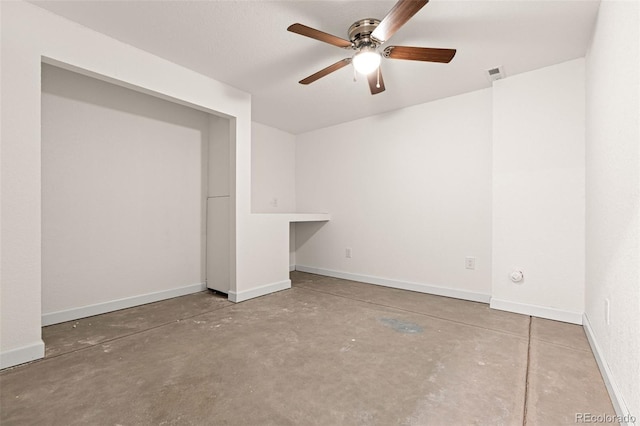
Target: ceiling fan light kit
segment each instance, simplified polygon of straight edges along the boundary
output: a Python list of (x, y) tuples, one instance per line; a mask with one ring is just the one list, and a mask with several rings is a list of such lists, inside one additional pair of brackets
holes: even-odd
[(367, 18), (359, 20), (353, 23), (348, 30), (349, 40), (344, 39), (298, 23), (290, 25), (286, 30), (302, 35), (339, 47), (356, 51), (352, 58), (345, 58), (315, 73), (299, 82), (301, 84), (309, 84), (351, 63), (356, 71), (368, 77), (370, 90), (373, 95), (383, 92), (385, 88), (380, 69), (381, 58), (447, 63), (451, 61), (456, 53), (456, 49), (447, 49), (400, 46), (389, 46), (383, 50), (382, 55), (378, 50), (395, 32), (423, 7), (427, 4), (429, 0), (399, 0), (383, 19)]
[(367, 75), (377, 70), (380, 65), (381, 57), (379, 53), (373, 48), (365, 48), (367, 49), (362, 49), (356, 53), (352, 59), (352, 62), (357, 72), (364, 75)]
[(371, 18), (367, 18), (355, 22), (350, 27), (348, 33), (353, 47), (356, 51), (352, 59), (355, 70), (361, 74), (367, 75), (375, 71), (380, 67), (381, 57), (377, 51), (378, 43), (371, 38), (371, 34), (376, 28), (380, 24), (380, 20)]

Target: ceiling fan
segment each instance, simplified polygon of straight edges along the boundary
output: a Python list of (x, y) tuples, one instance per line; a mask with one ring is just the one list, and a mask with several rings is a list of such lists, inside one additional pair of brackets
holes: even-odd
[[(293, 24), (287, 28), (288, 31), (312, 38), (339, 47), (357, 51), (352, 57), (343, 59), (303, 79), (298, 83), (306, 85), (319, 79), (352, 63), (356, 71), (367, 76), (370, 89), (372, 95), (383, 92), (385, 88), (380, 68), (381, 55), (378, 49), (395, 34), (395, 32), (428, 3), (428, 0), (399, 0), (382, 20), (371, 18), (362, 19), (353, 23), (348, 30), (349, 40), (344, 39), (298, 23)], [(456, 49), (450, 49), (398, 46), (388, 46), (381, 53), (386, 58), (432, 62), (449, 63), (456, 53)]]

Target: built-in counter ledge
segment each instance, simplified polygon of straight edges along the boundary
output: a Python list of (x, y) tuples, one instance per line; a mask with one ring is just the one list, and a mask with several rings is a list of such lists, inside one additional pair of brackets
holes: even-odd
[(315, 222), (330, 221), (330, 213), (257, 213), (260, 214), (269, 215), (281, 217), (285, 218), (290, 222)]

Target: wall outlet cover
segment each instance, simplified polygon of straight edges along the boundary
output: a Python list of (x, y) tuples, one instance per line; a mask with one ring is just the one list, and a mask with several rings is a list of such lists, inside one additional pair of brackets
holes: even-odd
[(467, 269), (471, 269), (471, 270), (475, 269), (476, 263), (476, 258), (474, 257), (466, 257), (465, 260), (465, 268)]

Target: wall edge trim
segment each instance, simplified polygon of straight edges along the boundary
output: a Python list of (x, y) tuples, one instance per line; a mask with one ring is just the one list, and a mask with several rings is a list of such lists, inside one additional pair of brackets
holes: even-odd
[(273, 293), (291, 288), (291, 280), (287, 279), (282, 281), (272, 283), (251, 288), (252, 289), (244, 290), (239, 292), (233, 291), (228, 292), (228, 299), (233, 302), (237, 303)]
[(595, 334), (586, 313), (583, 316), (583, 325), (588, 341), (593, 353), (609, 395), (617, 415), (624, 420), (630, 420), (619, 422), (623, 426), (635, 426), (636, 422), (630, 422), (631, 415), (617, 384), (615, 380), (612, 372), (604, 356), (602, 349), (596, 339)]
[(114, 311), (150, 303), (203, 291), (206, 289), (206, 283), (194, 283), (186, 286), (150, 293), (95, 304), (44, 314), (42, 314), (42, 325), (45, 326), (73, 320), (92, 316)]
[(490, 308), (505, 311), (548, 319), (575, 324), (582, 325), (582, 321), (583, 313), (561, 310), (554, 308), (530, 304), (527, 304), (500, 299), (491, 297)]
[(294, 270), (315, 274), (356, 281), (382, 286), (447, 297), (483, 303), (489, 303), (491, 296), (488, 294), (480, 293), (464, 290), (460, 290), (447, 287), (428, 284), (403, 281), (347, 272), (336, 271), (301, 265), (296, 265)]
[(45, 351), (45, 347), (44, 343), (41, 339), (34, 343), (0, 353), (0, 369), (3, 369), (30, 362), (44, 357)]

